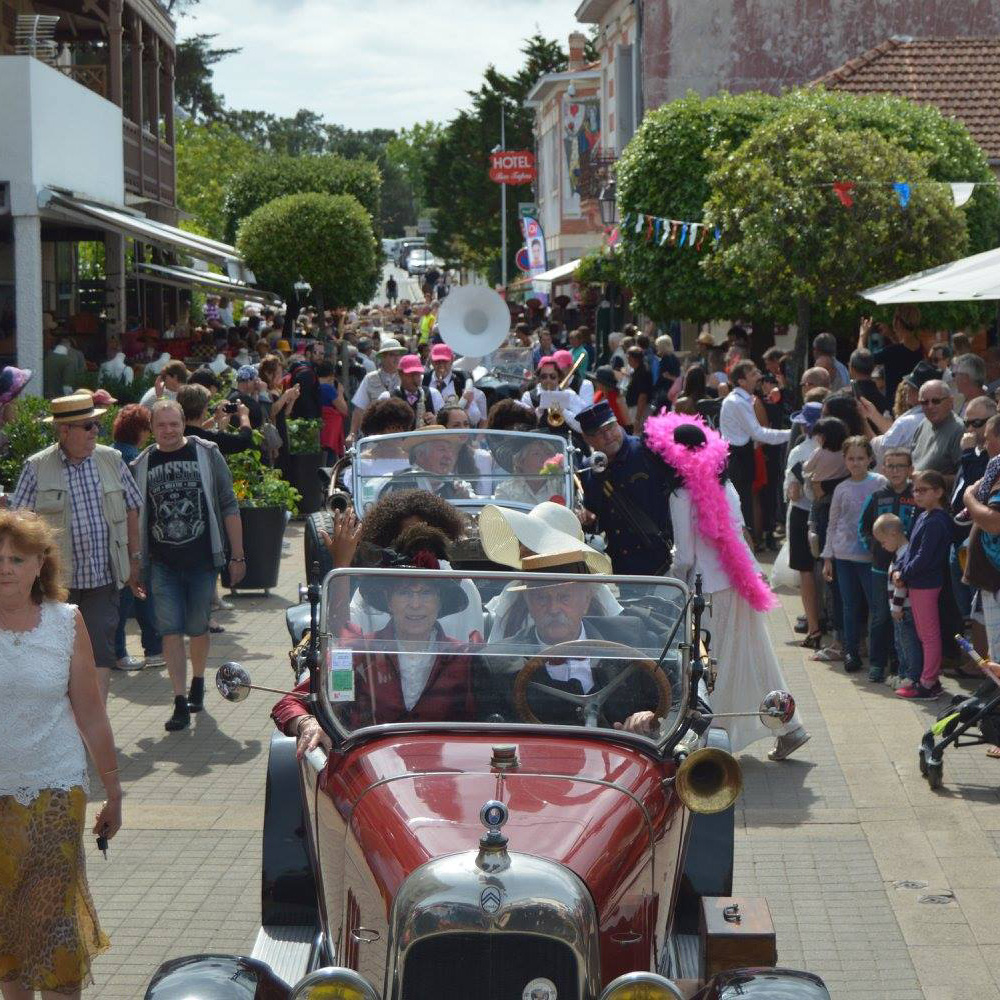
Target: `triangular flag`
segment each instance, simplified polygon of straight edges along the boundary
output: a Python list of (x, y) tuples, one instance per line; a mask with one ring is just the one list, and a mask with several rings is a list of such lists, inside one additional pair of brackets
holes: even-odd
[(608, 244), (610, 247), (614, 247), (618, 242), (620, 237), (620, 233), (618, 227), (609, 227)]
[(954, 203), (955, 207), (960, 207), (970, 200), (975, 187), (975, 182), (958, 182), (950, 184), (952, 190)]
[(690, 227), (688, 223), (683, 223), (682, 226), (678, 242), (678, 246), (682, 247), (685, 245)]
[(701, 250), (704, 241), (706, 237), (708, 232), (708, 227), (703, 225), (701, 232), (695, 245), (697, 250)]
[(622, 217), (620, 221), (621, 228), (624, 230), (628, 227), (631, 216), (631, 213), (625, 213)]
[(698, 229), (700, 228), (700, 224), (692, 223), (690, 229), (690, 233), (689, 238), (688, 245), (694, 246), (696, 241)]
[(717, 242), (721, 239), (721, 235), (722, 235), (720, 227), (715, 227), (714, 232), (714, 241)]
[(906, 182), (896, 182), (892, 185), (897, 194), (901, 209), (906, 208), (910, 200), (911, 193), (910, 184)]
[(646, 242), (650, 241), (652, 237), (654, 225), (654, 217), (650, 216), (647, 219), (646, 237)]
[(660, 218), (656, 218), (654, 224), (653, 239), (658, 245), (660, 237), (660, 232), (663, 226), (664, 220)]
[(671, 236), (673, 229), (672, 223), (668, 220), (663, 220), (663, 230), (662, 235), (659, 240), (659, 245), (662, 246), (666, 244)]
[(644, 217), (641, 213), (637, 215), (635, 227), (635, 233), (637, 234), (641, 232), (644, 224)]
[(679, 231), (680, 223), (676, 221), (672, 220), (670, 224), (670, 245), (676, 245), (677, 236)]
[(833, 189), (838, 198), (845, 207), (851, 207), (854, 205), (852, 194), (856, 184), (852, 181), (838, 181), (833, 183)]

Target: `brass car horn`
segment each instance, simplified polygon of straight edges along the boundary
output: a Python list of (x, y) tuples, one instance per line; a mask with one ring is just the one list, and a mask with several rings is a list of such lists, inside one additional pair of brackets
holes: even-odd
[(716, 748), (702, 747), (687, 756), (678, 768), (674, 783), (675, 790), (682, 802), (691, 812), (708, 814), (721, 812), (732, 806), (741, 792), (743, 783), (740, 765), (730, 753)]

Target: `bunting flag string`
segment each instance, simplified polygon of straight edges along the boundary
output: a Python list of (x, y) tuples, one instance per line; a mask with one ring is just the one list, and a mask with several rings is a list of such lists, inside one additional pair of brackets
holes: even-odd
[(691, 248), (701, 251), (710, 235), (712, 243), (719, 243), (722, 237), (721, 228), (701, 221), (689, 221), (677, 220), (641, 213), (627, 213), (622, 216), (619, 228), (615, 230), (615, 243), (626, 233), (631, 231), (645, 242), (661, 247)]

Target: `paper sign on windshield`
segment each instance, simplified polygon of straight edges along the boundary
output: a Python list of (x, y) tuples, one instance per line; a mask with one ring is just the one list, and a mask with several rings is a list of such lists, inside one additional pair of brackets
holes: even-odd
[(353, 660), (351, 650), (330, 649), (327, 654), (328, 692), (328, 698), (331, 703), (342, 702), (353, 702), (355, 698)]

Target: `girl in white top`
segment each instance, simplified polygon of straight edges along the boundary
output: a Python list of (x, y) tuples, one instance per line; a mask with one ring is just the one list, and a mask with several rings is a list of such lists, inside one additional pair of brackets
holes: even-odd
[(108, 796), (97, 816), (93, 832), (110, 840), (121, 826), (121, 791), (113, 737), (99, 689), (90, 640), (79, 611), (66, 603), (58, 566), (58, 551), (48, 524), (34, 513), (0, 511), (0, 686), (4, 699), (0, 732), (0, 983), (5, 997), (32, 997), (36, 989), (77, 998), (89, 982), (92, 957), (110, 947), (100, 928), (86, 880), (83, 833), (88, 784), (86, 746), (104, 785)]

